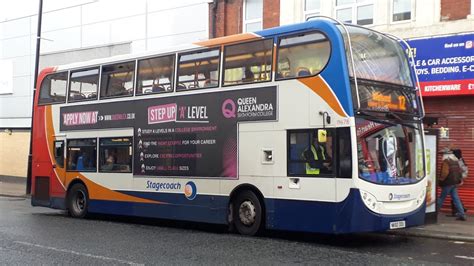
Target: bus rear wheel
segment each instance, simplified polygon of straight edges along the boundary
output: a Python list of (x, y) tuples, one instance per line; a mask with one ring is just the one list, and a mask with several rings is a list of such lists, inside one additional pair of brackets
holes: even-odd
[(68, 194), (67, 201), (67, 205), (69, 214), (73, 217), (76, 218), (82, 218), (86, 217), (87, 213), (89, 200), (88, 193), (86, 187), (82, 184), (76, 184), (74, 185), (73, 185)]
[(245, 190), (238, 194), (232, 202), (233, 223), (234, 227), (240, 234), (245, 235), (252, 236), (257, 234), (260, 230), (262, 226), (263, 215), (262, 214), (262, 206), (257, 196), (251, 191)]

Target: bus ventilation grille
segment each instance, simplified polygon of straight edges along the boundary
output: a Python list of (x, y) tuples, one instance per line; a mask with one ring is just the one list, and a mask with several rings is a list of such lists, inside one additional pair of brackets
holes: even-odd
[(35, 195), (34, 195), (37, 200), (40, 200), (49, 201), (50, 197), (49, 184), (49, 177), (39, 176), (38, 176), (34, 179), (36, 180), (35, 185)]

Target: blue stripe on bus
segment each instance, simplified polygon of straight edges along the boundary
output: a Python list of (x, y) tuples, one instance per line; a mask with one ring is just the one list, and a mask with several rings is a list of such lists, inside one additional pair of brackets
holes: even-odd
[(92, 213), (111, 214), (115, 215), (132, 216), (156, 218), (178, 220), (193, 221), (198, 222), (220, 224), (226, 224), (226, 216), (222, 214), (226, 213), (226, 209), (213, 209), (208, 206), (196, 205), (161, 204), (160, 204), (125, 202), (98, 200), (91, 200), (89, 206), (89, 211)]
[(91, 212), (148, 217), (157, 218), (194, 221), (201, 222), (223, 224), (227, 223), (227, 211), (228, 197), (218, 196), (197, 195), (193, 200), (188, 200), (183, 193), (169, 193), (151, 192), (129, 191), (116, 191), (132, 196), (162, 202), (160, 204), (111, 201), (95, 200), (90, 201), (89, 211)]
[[(338, 203), (275, 199), (265, 199), (266, 215), (266, 225), (268, 229), (295, 231), (302, 231), (339, 234), (344, 233), (389, 230), (389, 222), (404, 220), (407, 227), (420, 225), (424, 224), (424, 206), (410, 213), (402, 215), (382, 215), (376, 214), (367, 209), (361, 199), (359, 190), (352, 188), (347, 199)], [(182, 220), (220, 224), (226, 224), (228, 212), (228, 197), (220, 196), (198, 195), (195, 200), (189, 201), (181, 194), (138, 192), (127, 192), (127, 194), (150, 199), (169, 202), (170, 204), (137, 203), (113, 201), (91, 200), (89, 207), (90, 212), (169, 219)]]
[(319, 30), (326, 34), (331, 41), (331, 48), (332, 50), (330, 60), (328, 64), (323, 71), (321, 75), (329, 85), (337, 97), (346, 113), (350, 116), (354, 116), (352, 99), (351, 94), (351, 89), (348, 78), (349, 76), (349, 70), (347, 64), (346, 54), (344, 45), (344, 41), (338, 28), (329, 20), (315, 20), (307, 22), (263, 30), (255, 32), (255, 34), (265, 37), (275, 37), (279, 36), (290, 35), (293, 33), (315, 29)]

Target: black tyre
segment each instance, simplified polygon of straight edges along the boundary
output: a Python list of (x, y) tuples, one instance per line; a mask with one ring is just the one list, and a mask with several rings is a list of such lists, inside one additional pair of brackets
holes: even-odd
[(86, 187), (82, 184), (76, 184), (74, 185), (73, 185), (68, 194), (67, 201), (67, 205), (69, 214), (73, 217), (76, 218), (82, 218), (86, 217), (87, 213), (89, 200), (88, 193)]
[(241, 192), (236, 196), (232, 202), (233, 223), (234, 227), (240, 234), (245, 235), (251, 236), (255, 235), (259, 232), (262, 227), (263, 221), (263, 210), (262, 205), (260, 201), (256, 195), (251, 191), (246, 190)]

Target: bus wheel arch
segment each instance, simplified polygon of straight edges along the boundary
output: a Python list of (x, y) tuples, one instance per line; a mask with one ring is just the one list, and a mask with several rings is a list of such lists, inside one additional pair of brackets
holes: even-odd
[(66, 195), (66, 208), (69, 215), (75, 218), (85, 218), (88, 213), (89, 199), (89, 195), (87, 187), (83, 181), (77, 178), (68, 185), (68, 189)]
[(249, 184), (242, 184), (235, 188), (231, 193), (228, 205), (229, 207), (228, 219), (229, 227), (232, 231), (236, 231), (243, 235), (254, 235), (259, 233), (265, 227), (266, 215), (266, 209), (263, 195), (258, 188)]

